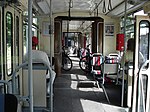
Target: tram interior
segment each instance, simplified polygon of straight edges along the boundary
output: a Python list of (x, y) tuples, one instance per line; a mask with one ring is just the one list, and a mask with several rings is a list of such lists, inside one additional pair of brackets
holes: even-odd
[[(0, 18), (1, 22), (1, 37), (0, 41), (1, 45), (0, 50), (1, 53), (0, 58), (1, 65), (0, 72), (0, 105), (0, 112), (5, 112), (6, 108), (5, 103), (3, 103), (7, 96), (6, 94), (13, 94), (17, 99), (17, 110), (13, 112), (93, 112), (130, 112), (133, 108), (133, 88), (133, 69), (135, 69), (135, 65), (129, 66), (127, 73), (124, 73), (124, 68), (121, 64), (122, 57), (126, 49), (127, 40), (131, 38), (136, 39), (137, 32), (137, 28), (135, 28), (135, 20), (136, 15), (149, 16), (150, 12), (150, 0), (70, 0), (12, 0), (14, 1), (6, 0), (0, 2), (1, 9), (0, 13), (2, 17)], [(141, 29), (139, 34), (141, 39), (139, 47), (140, 51), (143, 55), (144, 59), (148, 60), (147, 46), (149, 33), (148, 32), (149, 24), (141, 22)], [(71, 70), (62, 70), (62, 64), (63, 60), (62, 53), (62, 47), (65, 46), (65, 52), (72, 62)], [(89, 59), (88, 65), (85, 63), (87, 71), (82, 70), (80, 64), (81, 58), (88, 55), (91, 57), (86, 57), (84, 61)], [(30, 48), (32, 44), (32, 36), (36, 36), (38, 39), (38, 45), (35, 51)], [(144, 104), (140, 104), (139, 110), (144, 108)], [(101, 70), (93, 74), (94, 69)], [(92, 65), (95, 60), (97, 68)], [(98, 56), (103, 55), (95, 59), (93, 54)], [(25, 55), (27, 55), (27, 60), (25, 60)], [(11, 106), (13, 104), (9, 103), (7, 104)], [(6, 35), (2, 30), (6, 31)], [(12, 39), (9, 37), (15, 37)], [(88, 48), (89, 52), (86, 51)]]

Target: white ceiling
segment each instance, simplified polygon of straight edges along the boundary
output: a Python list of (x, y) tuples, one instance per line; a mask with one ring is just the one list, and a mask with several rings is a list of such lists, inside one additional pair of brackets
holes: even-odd
[[(73, 8), (71, 10), (85, 11), (89, 11), (90, 9), (91, 6), (92, 8), (93, 2), (92, 1), (94, 0), (72, 0), (73, 4)], [(69, 0), (52, 0), (53, 13), (59, 12), (63, 12), (68, 11), (69, 7)]]
[[(94, 11), (96, 15), (98, 10), (98, 14), (104, 14), (110, 16), (120, 16), (124, 14), (125, 4), (125, 0), (56, 0), (51, 0), (52, 4), (52, 14), (58, 14), (56, 13), (67, 12), (68, 14), (69, 8), (69, 2), (72, 1), (73, 5), (73, 6), (70, 10), (71, 16), (73, 11), (76, 12), (89, 12), (89, 17), (91, 13), (91, 15), (94, 15)], [(50, 0), (34, 0), (34, 6), (38, 7), (38, 11), (43, 15), (43, 14), (42, 10), (44, 9), (46, 13), (44, 14), (49, 14), (50, 9)], [(145, 3), (145, 1), (150, 1), (150, 0), (128, 0), (128, 2), (127, 7), (128, 11), (135, 9)], [(82, 23), (82, 21), (70, 21), (69, 26), (69, 28), (75, 29), (73, 28), (79, 28)], [(46, 5), (39, 5), (39, 1), (40, 2), (42, 1), (46, 1), (48, 5), (46, 8)], [(108, 10), (108, 8), (111, 3), (112, 10)], [(103, 11), (104, 7), (104, 1), (105, 1), (105, 8), (106, 8), (105, 12)], [(66, 22), (63, 23), (65, 24), (64, 26), (66, 27)], [(98, 9), (96, 6), (97, 3)], [(94, 10), (95, 9), (97, 10)]]
[[(51, 0), (52, 4), (52, 13), (67, 12), (68, 12), (69, 8), (69, 2), (72, 1), (73, 5), (73, 8), (72, 6), (71, 11), (81, 11), (79, 12), (85, 11), (83, 12), (88, 11), (90, 13), (94, 13), (94, 9), (96, 8), (96, 3), (98, 6), (98, 13), (102, 13), (106, 14), (109, 13), (109, 15), (119, 16), (117, 15), (124, 11), (125, 8), (123, 7), (125, 6), (124, 2), (125, 0)], [(144, 3), (144, 1), (150, 1), (148, 0), (127, 0), (129, 1), (127, 7), (128, 9), (133, 7), (141, 3)], [(50, 6), (50, 0), (34, 0), (35, 2), (33, 3), (39, 3), (37, 2), (46, 1)], [(112, 7), (112, 11), (110, 11), (108, 10), (109, 4), (110, 3)], [(105, 1), (106, 12), (105, 13), (103, 12), (104, 6), (104, 1)], [(134, 2), (134, 5), (129, 4), (129, 2), (133, 4)], [(95, 11), (97, 11), (96, 9)]]

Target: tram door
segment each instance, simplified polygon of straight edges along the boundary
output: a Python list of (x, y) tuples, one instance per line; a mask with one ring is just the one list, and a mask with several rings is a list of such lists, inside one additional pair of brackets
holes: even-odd
[[(10, 84), (11, 82), (11, 77), (10, 77), (16, 66), (18, 66), (20, 61), (22, 61), (21, 56), (22, 58), (22, 48), (21, 44), (22, 40), (22, 24), (21, 19), (22, 15), (21, 11), (17, 10), (18, 9), (13, 7), (15, 7), (13, 3), (11, 6), (6, 6), (3, 10), (3, 38), (2, 42), (3, 56), (4, 70), (3, 69), (5, 75), (4, 76), (4, 80), (10, 80)], [(19, 81), (19, 76), (18, 79)], [(20, 47), (19, 45), (20, 43)]]
[(2, 21), (1, 23), (2, 17), (1, 13), (2, 11), (1, 12), (2, 8), (0, 6), (0, 81), (2, 78), (2, 68), (3, 70), (2, 65), (2, 58), (1, 60), (2, 55), (1, 57), (2, 51), (2, 46), (1, 48), (2, 42)]
[(136, 36), (135, 43), (135, 54), (134, 59), (135, 57), (134, 70), (134, 88), (133, 93), (132, 108), (132, 112), (150, 112), (150, 18), (147, 16), (136, 16), (135, 35)]

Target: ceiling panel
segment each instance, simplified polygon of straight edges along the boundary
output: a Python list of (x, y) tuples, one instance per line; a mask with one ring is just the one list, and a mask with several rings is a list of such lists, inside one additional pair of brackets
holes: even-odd
[[(53, 11), (52, 9), (53, 13), (59, 12), (63, 12), (68, 10), (68, 0), (52, 0), (52, 7)], [(47, 0), (49, 1), (51, 0)], [(49, 3), (49, 2), (48, 1), (48, 3)]]
[[(96, 8), (98, 7), (98, 13), (100, 14), (104, 14), (110, 16), (117, 16), (117, 17), (124, 13), (125, 7), (125, 0), (71, 0), (73, 4), (73, 6), (70, 11), (71, 11), (71, 16), (73, 15), (72, 12), (72, 11), (81, 12), (89, 11), (89, 14), (94, 15), (94, 14), (97, 10)], [(52, 2), (52, 13), (67, 12), (68, 12), (69, 8), (69, 4), (70, 0), (51, 0)], [(81, 28), (82, 30), (82, 27), (80, 27), (82, 23), (82, 21), (70, 21), (69, 23), (69, 27), (70, 29), (74, 29)], [(130, 5), (128, 2), (127, 7), (127, 9), (131, 9), (130, 10), (136, 6), (137, 6), (137, 8), (139, 3), (144, 3), (144, 1), (142, 2), (136, 2), (141, 0), (128, 0), (130, 1)], [(35, 5), (37, 5), (38, 7), (39, 2), (42, 2), (46, 1), (49, 6), (50, 6), (50, 0), (38, 0), (34, 0)], [(63, 24), (65, 30), (67, 27), (67, 22), (65, 22)], [(87, 22), (83, 24), (84, 26), (88, 27), (90, 23), (87, 23)], [(131, 1), (136, 1), (135, 3), (131, 5)], [(40, 5), (39, 7), (41, 9), (42, 9)], [(112, 9), (108, 9), (108, 7), (110, 8)], [(105, 12), (104, 10), (105, 7)], [(149, 0), (145, 0), (147, 1)], [(43, 5), (42, 7), (44, 7)], [(43, 14), (42, 12), (41, 14)]]
[[(52, 0), (53, 13), (60, 12), (64, 12), (69, 10), (69, 0)], [(72, 10), (88, 11), (87, 10), (89, 11), (92, 4), (92, 0), (73, 0), (73, 7), (70, 9)]]
[[(124, 12), (124, 0), (75, 0), (71, 0), (72, 2), (73, 4), (73, 8), (72, 6), (71, 11), (78, 11), (82, 12), (83, 10), (83, 12), (88, 11), (92, 13), (94, 13), (94, 9), (96, 8), (96, 3), (98, 8), (98, 13), (107, 14), (113, 15), (114, 13), (114, 16), (122, 12), (123, 10)], [(69, 2), (70, 0), (56, 0), (52, 0), (52, 12), (55, 13), (64, 12), (68, 12), (69, 8)], [(50, 4), (50, 0), (34, 0), (36, 4), (37, 3), (41, 1), (47, 1), (48, 4)], [(142, 3), (141, 2), (137, 2), (137, 1), (141, 1), (139, 0), (129, 0), (131, 4), (131, 1), (136, 1), (136, 2), (134, 5), (137, 5), (136, 3)], [(131, 8), (133, 5), (130, 4), (130, 6), (128, 3), (128, 8)], [(105, 5), (104, 6), (104, 1), (105, 1)], [(112, 9), (107, 9), (110, 8), (111, 8), (112, 6)], [(103, 10), (106, 9), (105, 11)], [(96, 9), (95, 11), (97, 11)], [(144, 3), (144, 0), (143, 1)]]

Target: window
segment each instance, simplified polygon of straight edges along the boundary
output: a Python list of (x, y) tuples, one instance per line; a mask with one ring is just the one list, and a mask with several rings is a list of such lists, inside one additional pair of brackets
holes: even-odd
[[(145, 15), (143, 10), (138, 10), (140, 11), (136, 11), (131, 13), (127, 15), (126, 22), (126, 37), (127, 39), (132, 38), (134, 38), (134, 27), (135, 15)], [(122, 34), (124, 30), (124, 16), (121, 20), (120, 24), (121, 28), (121, 29)]]
[(144, 58), (144, 60), (149, 60), (149, 49), (148, 51), (149, 45), (149, 36), (150, 26), (148, 21), (144, 21), (144, 20), (140, 22), (140, 31), (139, 29), (140, 33), (139, 36), (140, 34), (139, 43), (139, 52), (141, 52)]
[[(131, 14), (127, 16), (126, 21), (126, 37), (127, 39), (135, 37), (134, 36), (134, 18), (133, 14)], [(124, 32), (124, 18), (122, 18), (121, 21), (121, 32)]]
[(16, 50), (15, 48), (16, 52), (15, 56), (16, 58), (15, 57), (16, 61), (16, 65), (19, 65), (19, 17), (17, 15), (16, 20), (16, 27), (15, 34), (16, 32), (15, 39), (16, 44), (15, 42), (16, 45), (15, 46)]
[[(23, 23), (23, 35), (24, 33), (23, 38), (23, 54), (25, 55), (28, 51), (28, 20), (24, 20)], [(39, 28), (37, 24), (38, 23), (38, 19), (37, 18), (33, 18), (32, 27), (32, 35), (37, 36), (39, 39), (38, 33), (39, 35)], [(29, 15), (27, 14), (29, 13), (25, 11), (23, 14), (25, 16)], [(35, 14), (32, 15), (35, 16)]]
[(13, 66), (13, 57), (12, 59), (13, 55), (13, 22), (12, 24), (13, 20), (12, 15), (10, 12), (7, 12), (6, 17), (6, 60), (7, 64), (6, 62), (7, 68), (7, 75), (10, 76), (12, 72)]

